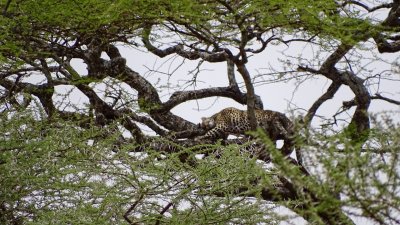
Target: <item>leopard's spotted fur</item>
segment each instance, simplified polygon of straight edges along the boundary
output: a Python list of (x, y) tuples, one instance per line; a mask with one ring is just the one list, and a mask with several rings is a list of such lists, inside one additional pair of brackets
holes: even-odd
[[(228, 107), (210, 117), (203, 117), (200, 127), (209, 131), (204, 135), (199, 137), (198, 139), (210, 139), (214, 140), (219, 139), (226, 139), (230, 134), (235, 135), (245, 135), (250, 129), (250, 123), (247, 115), (247, 111), (240, 110), (232, 107)], [(257, 126), (263, 129), (272, 141), (280, 140), (284, 140), (284, 145), (282, 149), (285, 155), (290, 154), (293, 150), (293, 146), (294, 124), (282, 113), (269, 110), (255, 110)]]

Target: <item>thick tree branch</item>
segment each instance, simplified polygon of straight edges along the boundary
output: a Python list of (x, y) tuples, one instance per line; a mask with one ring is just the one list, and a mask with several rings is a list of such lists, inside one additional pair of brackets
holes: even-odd
[[(381, 26), (387, 28), (388, 31), (398, 31), (398, 27), (400, 24), (400, 2), (396, 0), (392, 2), (394, 3), (388, 3), (388, 4), (391, 8), (386, 18), (381, 24)], [(389, 38), (391, 37), (387, 38), (385, 36), (382, 32), (377, 34), (373, 35), (373, 37), (377, 45), (378, 50), (380, 53), (389, 52), (387, 53), (392, 53), (400, 51), (400, 42), (397, 40), (390, 42), (386, 39), (391, 39)]]
[(320, 73), (327, 77), (333, 81), (337, 80), (340, 78), (337, 73), (336, 70), (335, 65), (346, 55), (349, 50), (353, 48), (353, 46), (345, 44), (342, 44), (338, 46), (338, 47), (324, 62), (321, 66), (318, 73)]
[[(248, 95), (240, 92), (241, 91), (237, 89), (229, 86), (230, 87), (220, 87), (208, 88), (190, 91), (177, 91), (173, 93), (169, 100), (161, 105), (160, 110), (165, 111), (169, 110), (178, 105), (186, 101), (205, 98), (210, 97), (217, 97), (215, 96), (231, 98), (241, 104), (246, 104)], [(258, 99), (256, 104), (257, 108), (262, 107), (262, 103), (259, 96), (256, 96)]]
[(253, 84), (249, 73), (244, 63), (240, 62), (236, 62), (237, 67), (239, 72), (242, 76), (243, 79), (245, 83), (246, 89), (248, 95), (247, 100), (247, 112), (250, 124), (251, 131), (252, 130), (256, 130), (257, 126), (257, 124), (255, 114), (255, 101), (255, 92)]
[(299, 71), (306, 71), (317, 74), (321, 74), (328, 78), (332, 80), (333, 84), (339, 86), (343, 84), (349, 86), (355, 95), (357, 107), (348, 128), (351, 139), (356, 142), (360, 143), (365, 141), (369, 131), (370, 125), (368, 114), (368, 109), (371, 101), (371, 97), (367, 89), (364, 84), (364, 80), (356, 76), (353, 72), (349, 71), (339, 71), (335, 66), (340, 60), (352, 47), (351, 45), (341, 44), (324, 62), (319, 70), (312, 69), (307, 67), (299, 67)]
[(234, 66), (235, 66), (234, 62), (230, 59), (228, 59), (227, 62), (227, 74), (230, 88), (231, 87), (237, 89), (239, 89), (235, 76)]
[(377, 45), (378, 51), (381, 53), (394, 53), (400, 51), (400, 41), (398, 40), (392, 41), (390, 42), (385, 39), (383, 35), (379, 34), (374, 37), (374, 38), (374, 39)]
[(399, 19), (400, 15), (400, 3), (398, 0), (394, 0), (392, 4), (391, 2), (391, 9), (387, 17), (382, 23), (383, 26), (388, 26), (395, 27), (399, 25), (400, 23)]

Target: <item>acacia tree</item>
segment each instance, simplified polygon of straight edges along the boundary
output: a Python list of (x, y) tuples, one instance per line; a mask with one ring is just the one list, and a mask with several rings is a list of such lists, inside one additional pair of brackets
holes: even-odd
[[(376, 62), (382, 53), (395, 53), (399, 51), (398, 37), (399, 1), (371, 2), (325, 0), (308, 2), (296, 0), (252, 1), (122, 1), (87, 0), (83, 1), (8, 1), (2, 3), (0, 61), (1, 111), (1, 159), (0, 222), (9, 224), (36, 223), (123, 223), (129, 224), (148, 223), (269, 223), (289, 220), (288, 216), (276, 213), (275, 207), (283, 205), (300, 217), (313, 224), (354, 224), (353, 218), (361, 215), (379, 224), (399, 224), (399, 176), (398, 159), (399, 129), (389, 120), (379, 120), (371, 130), (369, 107), (372, 100), (382, 100), (399, 105), (398, 101), (370, 91), (373, 84), (383, 79), (396, 79), (397, 65), (393, 63), (392, 71), (371, 71), (361, 65), (363, 51), (376, 51)], [(280, 71), (278, 82), (303, 76), (321, 76), (330, 81), (330, 86), (309, 108), (300, 123), (295, 159), (285, 158), (262, 132), (253, 133), (267, 146), (268, 158), (255, 154), (261, 161), (251, 158), (252, 151), (240, 151), (254, 148), (252, 143), (197, 143), (193, 138), (204, 133), (197, 125), (171, 112), (174, 107), (189, 101), (215, 96), (229, 98), (246, 106), (252, 129), (256, 129), (254, 110), (264, 105), (254, 88), (255, 75), (247, 68), (252, 56), (265, 53), (274, 45), (289, 45), (302, 41), (326, 57), (298, 58), (298, 62), (287, 65), (290, 72)], [(199, 71), (203, 62), (220, 63), (227, 67), (228, 86), (173, 91), (164, 102), (160, 96), (162, 89), (127, 65), (126, 56), (121, 54), (121, 46), (137, 48), (158, 57), (177, 56), (182, 59), (197, 61)], [(343, 109), (352, 113), (346, 127), (338, 131), (331, 126), (316, 131), (311, 125), (318, 109), (336, 94), (341, 86), (349, 87), (355, 98), (343, 103)], [(62, 85), (72, 86), (89, 99), (87, 103), (65, 109), (61, 105), (72, 106), (67, 98), (57, 98), (56, 88)], [(87, 73), (80, 73), (74, 63), (77, 59), (87, 67)], [(156, 135), (150, 136), (140, 128), (139, 123), (148, 126)], [(107, 84), (105, 95), (96, 89), (96, 84)], [(199, 160), (195, 154), (219, 151)], [(373, 17), (376, 11), (385, 13), (385, 18)], [(235, 76), (240, 76), (245, 85), (242, 89)], [(274, 169), (265, 169), (265, 163), (271, 163)]]

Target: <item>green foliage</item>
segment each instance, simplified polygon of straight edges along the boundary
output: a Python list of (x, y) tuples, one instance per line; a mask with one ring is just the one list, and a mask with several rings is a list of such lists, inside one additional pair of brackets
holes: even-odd
[[(7, 16), (0, 17), (0, 27), (2, 28), (0, 49), (2, 54), (7, 52), (16, 55), (44, 54), (44, 52), (35, 52), (35, 45), (42, 41), (58, 39), (72, 43), (77, 40), (94, 35), (101, 39), (110, 41), (116, 33), (124, 32), (133, 34), (144, 24), (158, 24), (167, 21), (173, 21), (184, 26), (189, 25), (200, 34), (208, 36), (211, 41), (213, 32), (222, 41), (234, 44), (240, 31), (252, 27), (256, 21), (261, 30), (267, 30), (275, 27), (296, 35), (300, 33), (319, 36), (353, 43), (359, 40), (353, 40), (357, 35), (360, 40), (378, 29), (367, 20), (361, 19), (357, 13), (351, 12), (341, 13), (335, 1), (320, 0), (311, 2), (298, 0), (246, 1), (224, 3), (205, 1), (182, 0), (170, 1), (161, 0), (143, 1), (131, 1), (123, 0), (111, 1), (99, 0), (65, 1), (46, 0), (40, 1), (30, 0), (28, 1), (12, 1), (7, 11)], [(241, 20), (240, 27), (232, 25)], [(7, 57), (2, 55), (0, 59), (4, 61)], [(203, 41), (208, 42), (205, 38)]]
[[(164, 154), (149, 148), (140, 153), (133, 153), (134, 144), (126, 143), (118, 147), (118, 152), (113, 152), (115, 136), (103, 134), (107, 129), (80, 128), (74, 122), (51, 123), (34, 119), (29, 112), (1, 116), (0, 161), (0, 200), (2, 207), (7, 209), (0, 219), (2, 224), (8, 224), (11, 218), (22, 216), (27, 224), (93, 224), (126, 223), (124, 216), (140, 223), (154, 223), (159, 220), (163, 223), (174, 224), (239, 223), (253, 224), (262, 222), (271, 224), (288, 219), (277, 214), (274, 207), (263, 201), (264, 190), (275, 190), (275, 198), (282, 199), (277, 202), (291, 209), (299, 215), (321, 224), (319, 216), (343, 207), (348, 207), (360, 210), (362, 215), (372, 219), (385, 221), (386, 217), (385, 212), (399, 206), (400, 200), (396, 193), (400, 184), (400, 178), (398, 172), (398, 151), (400, 131), (398, 127), (389, 130), (384, 126), (376, 126), (371, 135), (371, 146), (366, 145), (362, 151), (348, 141), (347, 137), (341, 134), (327, 138), (324, 134), (313, 133), (315, 145), (301, 145), (305, 163), (311, 174), (306, 176), (300, 172), (299, 167), (287, 161), (260, 130), (258, 134), (264, 141), (270, 152), (274, 165), (272, 169), (267, 169), (249, 154), (239, 151), (237, 145), (211, 145), (206, 148), (215, 149), (215, 153), (203, 158), (198, 158), (194, 149), (183, 149), (175, 153)], [(282, 197), (282, 177), (290, 181), (298, 198), (292, 200)], [(381, 144), (381, 149), (387, 149), (382, 159), (378, 157), (373, 145)], [(188, 154), (193, 163), (182, 161), (181, 154)], [(110, 125), (108, 129), (116, 129)]]
[[(193, 167), (186, 163), (180, 161), (180, 152), (162, 157), (158, 152), (146, 148), (146, 153), (130, 153), (135, 145), (125, 144), (119, 147), (117, 153), (112, 152), (113, 141), (116, 137), (103, 135), (101, 130), (95, 128), (85, 129), (80, 128), (74, 123), (51, 123), (35, 120), (30, 113), (16, 113), (1, 118), (2, 123), (0, 145), (0, 179), (1, 183), (0, 202), (12, 216), (8, 217), (4, 213), (0, 219), (3, 224), (11, 223), (11, 218), (20, 216), (29, 224), (95, 224), (124, 223), (123, 217), (130, 205), (137, 201), (138, 205), (129, 217), (140, 213), (140, 221), (146, 223), (158, 221), (163, 205), (171, 201), (175, 206), (169, 217), (162, 218), (162, 222), (175, 223), (182, 221), (195, 224), (211, 222), (216, 223), (224, 223), (224, 221), (247, 221), (251, 223), (272, 220), (263, 218), (268, 207), (261, 208), (262, 202), (249, 200), (245, 197), (235, 197), (238, 183), (243, 188), (248, 188), (248, 193), (255, 195), (260, 192), (260, 187), (253, 188), (252, 184), (262, 172), (262, 168), (252, 159), (239, 155), (235, 147), (224, 148), (220, 146), (222, 153), (219, 158), (211, 156), (197, 162), (197, 166)], [(224, 198), (212, 197), (213, 194), (225, 196)]]
[[(383, 120), (376, 124), (370, 135), (369, 140), (364, 146), (356, 145), (348, 137), (347, 133), (339, 133), (328, 137), (325, 130), (321, 133), (312, 130), (312, 145), (303, 144), (299, 146), (303, 156), (303, 165), (311, 172), (308, 176), (300, 171), (300, 167), (284, 159), (280, 151), (274, 147), (268, 138), (261, 130), (256, 133), (266, 144), (270, 150), (271, 155), (275, 168), (275, 175), (289, 180), (297, 196), (296, 201), (283, 200), (280, 204), (284, 205), (305, 218), (309, 218), (312, 223), (326, 223), (320, 219), (323, 215), (336, 212), (338, 208), (345, 208), (346, 213), (356, 216), (368, 218), (375, 222), (384, 224), (393, 221), (385, 212), (394, 211), (400, 206), (400, 197), (397, 192), (400, 184), (400, 179), (398, 159), (399, 155), (400, 128), (394, 125), (390, 119), (386, 124)], [(345, 223), (346, 219), (341, 217), (340, 221)]]
[[(1, 184), (0, 197), (1, 205), (11, 212), (21, 212), (14, 217), (31, 218), (41, 216), (47, 217), (54, 210), (67, 208), (82, 207), (81, 204), (85, 204), (85, 194), (100, 185), (90, 180), (94, 171), (97, 175), (101, 165), (91, 164), (92, 160), (98, 161), (99, 148), (106, 149), (105, 142), (100, 142), (92, 147), (87, 141), (102, 134), (94, 129), (84, 130), (79, 128), (73, 123), (58, 124), (35, 120), (30, 113), (19, 113), (12, 115), (2, 115), (1, 119), (0, 156), (0, 180)], [(1, 224), (7, 224), (8, 218), (0, 217)]]

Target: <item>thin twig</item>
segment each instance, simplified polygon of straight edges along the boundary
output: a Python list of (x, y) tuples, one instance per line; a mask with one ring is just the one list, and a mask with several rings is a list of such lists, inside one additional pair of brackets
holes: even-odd
[(169, 203), (164, 207), (160, 213), (160, 215), (155, 224), (155, 225), (159, 225), (161, 221), (161, 219), (164, 213), (169, 210), (170, 207), (173, 206), (173, 203), (171, 202)]
[(144, 194), (141, 194), (139, 197), (134, 203), (126, 212), (123, 216), (126, 221), (130, 224), (132, 225), (136, 225), (138, 224), (137, 222), (133, 222), (130, 218), (129, 220), (129, 215), (136, 207), (143, 198), (144, 196)]

